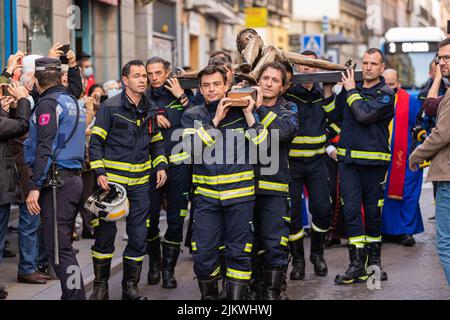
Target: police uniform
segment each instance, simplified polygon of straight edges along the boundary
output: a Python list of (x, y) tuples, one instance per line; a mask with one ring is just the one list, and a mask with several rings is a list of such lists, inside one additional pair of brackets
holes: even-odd
[(304, 270), (305, 266), (303, 243), (303, 223), (301, 214), (303, 190), (305, 184), (309, 197), (309, 206), (312, 216), (312, 226), (310, 260), (314, 265), (315, 274), (324, 277), (327, 273), (327, 266), (323, 257), (324, 253), (323, 249), (326, 233), (330, 229), (332, 215), (330, 197), (328, 186), (328, 172), (324, 157), (326, 153), (327, 131), (328, 122), (336, 122), (338, 112), (335, 105), (335, 94), (325, 99), (323, 91), (319, 84), (315, 83), (310, 91), (300, 84), (289, 89), (285, 95), (286, 99), (296, 104), (298, 109), (298, 115), (301, 120), (298, 131), (292, 142), (289, 154), (291, 175), (290, 194), (292, 201), (292, 217), (290, 241), (293, 269), (290, 275), (291, 280), (300, 280), (304, 278)]
[[(158, 127), (156, 118), (157, 114), (156, 107), (144, 94), (138, 106), (132, 103), (124, 90), (121, 94), (109, 99), (103, 103), (97, 114), (90, 141), (90, 154), (91, 166), (97, 177), (103, 175), (108, 177), (109, 181), (118, 183), (125, 187), (130, 205), (129, 215), (126, 219), (126, 229), (128, 237), (128, 243), (123, 253), (124, 270), (124, 277), (122, 282), (123, 294), (122, 299), (141, 299), (137, 290), (143, 259), (147, 252), (146, 247), (147, 230), (146, 225), (149, 206), (149, 187), (150, 173), (152, 168), (156, 171), (167, 168), (168, 161), (165, 156), (163, 141), (163, 137)], [(110, 265), (114, 252), (114, 243), (117, 230), (115, 222), (108, 222), (102, 219), (94, 219), (94, 234), (95, 242), (92, 248), (92, 253), (97, 286), (91, 299), (107, 299), (107, 281), (109, 277)]]
[[(203, 299), (218, 299), (218, 279), (221, 272), (219, 254), (219, 247), (225, 246), (227, 289), (227, 299), (242, 299), (251, 276), (251, 259), (250, 255), (253, 244), (253, 226), (252, 219), (255, 198), (254, 165), (250, 162), (249, 147), (258, 145), (267, 139), (268, 131), (262, 125), (256, 124), (252, 128), (248, 128), (243, 112), (240, 108), (232, 107), (217, 129), (212, 123), (219, 101), (213, 103), (196, 106), (188, 110), (183, 114), (182, 123), (184, 129), (184, 141), (186, 145), (186, 151), (190, 153), (193, 160), (193, 178), (194, 190), (193, 208), (195, 212), (192, 235), (192, 251), (194, 262), (194, 271), (198, 279)], [(214, 158), (209, 159), (203, 155), (209, 155)]]
[[(79, 107), (76, 99), (68, 94), (62, 84), (50, 88), (41, 94), (39, 101), (32, 114), (30, 124), (30, 137), (24, 142), (26, 162), (33, 168), (33, 174), (30, 184), (30, 190), (40, 190), (40, 202), (44, 243), (47, 253), (57, 275), (61, 282), (63, 300), (85, 299), (85, 294), (83, 280), (73, 248), (71, 238), (77, 212), (81, 201), (82, 189), (81, 171), (84, 159), (85, 145), (85, 134), (86, 120), (84, 111)], [(54, 230), (53, 193), (48, 184), (50, 179), (52, 162), (55, 162), (56, 176), (58, 181), (57, 204), (58, 240), (60, 265), (54, 265)], [(48, 71), (50, 70), (61, 71), (60, 60), (49, 58), (36, 59), (36, 72)], [(74, 275), (79, 277), (74, 281), (69, 278)], [(76, 284), (73, 286), (67, 286), (72, 283)]]
[[(268, 300), (280, 299), (281, 287), (283, 280), (284, 273), (287, 269), (288, 261), (288, 250), (290, 217), (289, 192), (289, 169), (288, 158), (289, 146), (298, 129), (299, 122), (296, 112), (290, 110), (297, 108), (294, 104), (283, 99), (279, 98), (275, 105), (270, 107), (260, 106), (257, 111), (258, 117), (269, 132), (270, 140), (277, 140), (279, 145), (278, 154), (278, 162), (274, 161), (268, 164), (259, 164), (256, 173), (256, 199), (254, 219), (255, 231), (255, 245), (253, 249), (253, 256), (263, 253), (263, 258), (256, 257), (257, 261), (263, 259), (263, 275), (254, 274), (257, 283), (259, 275), (264, 283), (264, 297), (258, 297)], [(268, 155), (272, 154), (272, 159), (276, 159), (272, 153), (276, 151), (270, 147), (277, 145), (272, 143), (268, 148)], [(261, 272), (258, 263), (254, 263), (253, 273)], [(277, 172), (264, 171), (269, 169)], [(264, 148), (265, 144), (260, 146)]]
[[(177, 152), (174, 148), (182, 142), (182, 135), (179, 134), (172, 139), (172, 134), (182, 133), (181, 120), (185, 108), (177, 98), (168, 90), (164, 87), (159, 88), (151, 88), (147, 93), (150, 99), (155, 102), (158, 107), (158, 114), (167, 118), (171, 125), (169, 129), (161, 129), (164, 140), (165, 152), (169, 157), (169, 167), (167, 175), (167, 180), (164, 186), (158, 189), (156, 187), (156, 179), (150, 180), (150, 213), (148, 222), (147, 249), (150, 259), (148, 278), (148, 284), (157, 284), (160, 280), (160, 270), (162, 261), (163, 288), (175, 288), (177, 284), (174, 276), (174, 271), (180, 251), (180, 247), (183, 235), (184, 219), (188, 212), (187, 208), (191, 186), (191, 176), (190, 167), (182, 162), (191, 156), (185, 152)], [(162, 244), (163, 254), (161, 259), (160, 231), (159, 224), (161, 205), (164, 198), (167, 198), (167, 229)]]
[[(381, 211), (384, 199), (384, 189), (386, 174), (391, 157), (389, 142), (389, 124), (393, 117), (395, 97), (394, 93), (386, 84), (383, 77), (379, 77), (381, 82), (369, 88), (363, 87), (363, 82), (358, 82), (355, 89), (348, 91), (344, 89), (337, 98), (337, 104), (343, 108), (343, 118), (341, 135), (338, 147), (340, 186), (343, 202), (343, 208), (347, 235), (349, 239), (350, 260), (351, 264), (345, 274), (337, 276), (335, 280), (338, 284), (362, 281), (368, 278), (364, 266), (367, 255), (366, 247), (369, 252), (369, 266), (371, 263), (370, 258), (379, 259), (381, 252)], [(361, 211), (361, 203), (364, 209), (365, 225), (363, 221)]]

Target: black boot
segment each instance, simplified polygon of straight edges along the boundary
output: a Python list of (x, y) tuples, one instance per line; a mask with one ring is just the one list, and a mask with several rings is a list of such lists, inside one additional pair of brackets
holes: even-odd
[(310, 260), (314, 267), (314, 271), (317, 276), (326, 276), (328, 272), (328, 268), (326, 263), (324, 259), (324, 248), (326, 233), (317, 232), (312, 229), (311, 238), (311, 243)]
[(93, 292), (89, 299), (92, 300), (109, 300), (108, 282), (110, 275), (111, 262), (112, 258), (106, 259), (101, 259), (93, 258), (94, 276), (95, 274), (94, 287)]
[(368, 254), (368, 266), (372, 266), (373, 265), (377, 266), (380, 270), (380, 280), (385, 282), (388, 278), (387, 273), (382, 269), (381, 264), (381, 249), (382, 243), (380, 242), (374, 242), (366, 245), (367, 250)]
[(5, 289), (5, 287), (1, 286), (0, 287), (0, 300), (5, 300), (7, 298), (8, 294), (8, 293)]
[(130, 259), (124, 258), (123, 261), (123, 269), (122, 292), (122, 300), (148, 300), (139, 294), (138, 286), (142, 267), (142, 261), (135, 261)]
[(162, 245), (163, 256), (162, 269), (162, 287), (166, 289), (173, 289), (177, 287), (177, 282), (174, 276), (176, 263), (180, 253), (180, 247), (178, 246), (163, 242)]
[(227, 271), (226, 263), (225, 252), (223, 248), (219, 248), (219, 254), (220, 268), (220, 272), (222, 280), (222, 287), (219, 293), (219, 300), (226, 300), (227, 296), (226, 279), (226, 269)]
[(365, 282), (368, 277), (366, 271), (367, 254), (365, 248), (357, 248), (353, 245), (349, 245), (349, 252), (350, 264), (348, 268), (344, 274), (337, 275), (335, 279), (335, 284), (349, 284), (359, 282)]
[(297, 240), (289, 242), (291, 254), (293, 259), (292, 261), (292, 265), (293, 267), (290, 274), (290, 279), (293, 280), (303, 280), (305, 277), (305, 264), (304, 253), (303, 238)]
[(202, 280), (198, 279), (198, 283), (201, 294), (201, 300), (218, 300), (219, 298), (218, 277), (217, 277), (207, 280)]
[(283, 277), (281, 289), (280, 300), (289, 300), (289, 298), (287, 294), (287, 264), (283, 269)]
[(278, 269), (272, 268), (274, 269), (264, 269), (264, 295), (263, 300), (280, 300), (281, 296), (283, 281), (284, 273), (283, 269)]
[(248, 288), (249, 282), (247, 281), (240, 281), (228, 278), (227, 279), (227, 300), (231, 300), (235, 301), (238, 300), (244, 300), (248, 293)]
[(249, 290), (247, 295), (246, 300), (260, 300), (263, 298), (264, 282), (263, 254), (255, 256), (257, 257), (252, 260), (252, 277), (249, 284)]
[(161, 280), (161, 267), (162, 263), (161, 250), (160, 238), (159, 237), (155, 239), (147, 242), (147, 252), (149, 256), (149, 269), (147, 279), (148, 285), (158, 285)]

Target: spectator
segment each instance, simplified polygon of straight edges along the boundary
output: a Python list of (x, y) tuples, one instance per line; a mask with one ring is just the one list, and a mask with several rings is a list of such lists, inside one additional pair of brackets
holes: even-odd
[[(232, 64), (232, 58), (230, 54), (222, 50), (215, 50), (217, 51), (213, 51), (210, 55), (210, 59), (208, 64), (211, 64), (212, 60), (218, 57), (221, 58), (227, 62), (227, 63)], [(185, 71), (187, 71), (186, 68)]]
[(122, 91), (122, 89), (120, 89), (120, 86), (118, 82), (114, 80), (109, 80), (104, 83), (103, 88), (105, 92), (108, 97), (109, 98), (113, 97), (121, 93)]
[(83, 52), (82, 53), (78, 55), (78, 60), (77, 60), (81, 73), (84, 92), (89, 92), (90, 87), (94, 84), (96, 83), (95, 77), (94, 76), (94, 72), (91, 60), (90, 61), (91, 56)]
[[(23, 201), (23, 196), (18, 183), (19, 178), (16, 171), (12, 153), (9, 144), (10, 140), (24, 135), (29, 129), (28, 123), (31, 106), (22, 87), (17, 83), (12, 83), (6, 89), (10, 96), (3, 96), (3, 92), (0, 93), (0, 101), (1, 105), (0, 114), (0, 170), (1, 174), (0, 183), (0, 261), (2, 256), (10, 213), (11, 203)], [(6, 293), (0, 285), (0, 298), (6, 297)], [(0, 91), (5, 91), (6, 86), (3, 84)]]
[[(424, 103), (439, 104), (437, 111), (437, 122), (436, 127), (432, 129), (431, 133), (427, 139), (413, 152), (409, 158), (409, 165), (411, 170), (415, 171), (420, 163), (431, 158), (432, 160), (427, 178), (427, 182), (434, 181), (438, 182), (436, 198), (436, 234), (437, 250), (444, 269), (448, 284), (450, 287), (450, 185), (450, 168), (449, 164), (450, 140), (450, 91), (448, 88), (444, 97), (427, 99)], [(440, 42), (437, 60), (443, 77), (450, 79), (450, 37)]]

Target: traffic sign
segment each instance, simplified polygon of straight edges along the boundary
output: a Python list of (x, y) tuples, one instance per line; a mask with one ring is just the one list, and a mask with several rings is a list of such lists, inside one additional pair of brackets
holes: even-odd
[(302, 51), (309, 50), (314, 52), (320, 57), (324, 55), (325, 47), (324, 35), (322, 34), (318, 34), (314, 35), (302, 35), (301, 38), (301, 45)]

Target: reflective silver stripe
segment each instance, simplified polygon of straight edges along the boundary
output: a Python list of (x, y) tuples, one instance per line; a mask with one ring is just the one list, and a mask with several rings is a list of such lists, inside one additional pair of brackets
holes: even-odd
[(242, 280), (250, 280), (251, 278), (251, 271), (241, 271), (229, 268), (227, 270), (227, 277), (229, 277)]
[(322, 147), (322, 148), (314, 150), (303, 150), (291, 149), (289, 153), (289, 157), (312, 157), (316, 155), (326, 154), (324, 153), (326, 152), (324, 147)]
[(254, 187), (255, 186), (251, 186), (251, 187), (229, 190), (220, 192), (200, 187), (197, 187), (194, 193), (195, 194), (197, 194), (216, 199), (223, 200), (227, 200), (237, 198), (254, 195), (255, 194)]
[(329, 112), (333, 111), (335, 108), (335, 101), (334, 99), (331, 103), (325, 106), (323, 106), (324, 111), (328, 113)]
[(298, 233), (293, 235), (289, 235), (289, 241), (295, 241), (301, 239), (304, 235), (304, 231), (303, 229), (298, 232)]
[(382, 236), (374, 237), (366, 236), (366, 242), (368, 243), (381, 242), (382, 240)]
[(202, 184), (214, 185), (223, 184), (228, 184), (251, 180), (254, 178), (254, 172), (252, 171), (245, 171), (247, 172), (242, 172), (234, 174), (225, 175), (211, 176), (198, 175), (194, 174), (193, 177), (193, 183)]
[(268, 181), (264, 181), (260, 180), (259, 182), (258, 180), (258, 187), (261, 189), (267, 190), (284, 192), (288, 193), (289, 191), (289, 185), (287, 184), (277, 183)]
[(312, 223), (311, 222), (312, 229), (317, 232), (320, 233), (325, 233), (329, 231), (329, 229), (322, 229), (318, 227)]
[(277, 115), (271, 111), (266, 115), (266, 116), (261, 122), (264, 126), (265, 128), (269, 127), (270, 124), (276, 119)]

